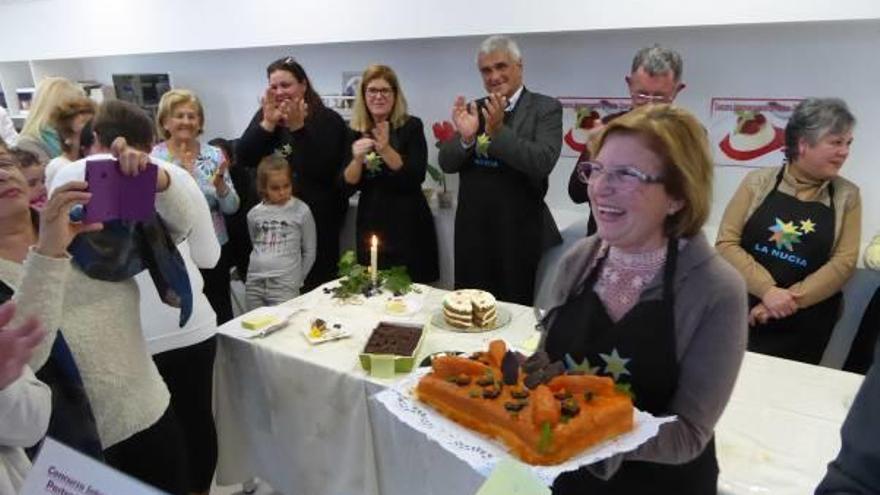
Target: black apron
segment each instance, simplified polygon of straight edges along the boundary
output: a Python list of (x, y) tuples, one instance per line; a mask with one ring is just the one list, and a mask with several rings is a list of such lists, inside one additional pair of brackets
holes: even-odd
[[(829, 261), (833, 247), (835, 227), (834, 193), (833, 184), (828, 185), (830, 207), (818, 202), (801, 200), (778, 191), (786, 167), (781, 167), (772, 191), (751, 216), (743, 228), (740, 246), (771, 274), (778, 287), (787, 288), (803, 280)], [(789, 317), (750, 327), (748, 350), (813, 364), (819, 364), (839, 314), (842, 295), (838, 293), (808, 308), (802, 308)], [(751, 294), (748, 301), (750, 309), (762, 301)]]
[[(471, 161), (460, 173), (459, 202), (455, 220), (455, 287), (483, 289), (493, 293), (497, 299), (531, 306), (533, 300), (535, 276), (542, 249), (543, 199), (546, 188), (524, 174), (506, 165), (500, 160), (484, 152), (478, 138)], [(512, 125), (517, 108), (505, 113), (504, 121), (506, 125)], [(478, 137), (485, 131), (481, 112)]]
[[(674, 280), (678, 251), (678, 239), (670, 239), (663, 276), (663, 299), (637, 303), (619, 322), (613, 322), (593, 288), (600, 270), (599, 265), (595, 268), (579, 292), (560, 307), (546, 338), (545, 348), (551, 359), (582, 365), (598, 373), (611, 376), (620, 385), (628, 386), (635, 396), (634, 403), (637, 408), (658, 415), (671, 415), (668, 406), (677, 389), (679, 366), (676, 357), (676, 340), (674, 318)], [(685, 464), (673, 465), (639, 461), (625, 461), (617, 472), (607, 481), (595, 477), (585, 468), (560, 475), (553, 484), (554, 495), (573, 494), (649, 494), (704, 495), (717, 493), (718, 470), (713, 438), (697, 458)]]

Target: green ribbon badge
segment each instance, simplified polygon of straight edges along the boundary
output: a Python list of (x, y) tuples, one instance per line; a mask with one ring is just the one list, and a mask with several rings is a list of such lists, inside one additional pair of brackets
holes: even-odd
[(383, 160), (374, 150), (365, 156), (365, 160), (366, 168), (369, 172), (373, 173), (377, 173), (380, 171)]
[(488, 149), (491, 143), (491, 138), (485, 133), (478, 135), (476, 142), (476, 151), (477, 155), (488, 159)]

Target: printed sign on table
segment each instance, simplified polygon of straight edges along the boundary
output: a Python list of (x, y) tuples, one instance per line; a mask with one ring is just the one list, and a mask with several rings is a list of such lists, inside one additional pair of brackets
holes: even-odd
[(590, 131), (601, 127), (602, 119), (609, 115), (627, 111), (631, 108), (631, 98), (627, 97), (557, 97), (563, 108), (563, 143), (561, 157), (578, 157), (586, 149), (587, 143), (591, 135)]
[(43, 495), (47, 494), (80, 495), (162, 495), (162, 492), (115, 470), (60, 443), (47, 437), (36, 460), (24, 483), (19, 495)]
[(784, 157), (784, 130), (788, 120), (796, 105), (803, 100), (791, 98), (744, 98), (718, 97), (712, 99), (710, 113), (711, 119), (709, 135), (716, 165), (754, 168), (778, 166), (782, 164)]

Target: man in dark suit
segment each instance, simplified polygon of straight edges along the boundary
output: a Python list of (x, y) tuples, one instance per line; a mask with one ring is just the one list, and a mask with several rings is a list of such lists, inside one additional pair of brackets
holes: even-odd
[(527, 90), (523, 85), (523, 67), (521, 54), (514, 40), (504, 36), (491, 36), (480, 45), (477, 62), (488, 97), (469, 103), (460, 95), (454, 103), (452, 116), (459, 138), (446, 141), (440, 148), (439, 163), (444, 172), (461, 174), (455, 232), (455, 288), (476, 288), (491, 291), (498, 299), (528, 305), (532, 305), (536, 270), (544, 249), (562, 241), (544, 200), (548, 185), (548, 178), (559, 156), (562, 142), (562, 107), (556, 99)]
[[(673, 103), (677, 95), (686, 86), (682, 81), (683, 64), (681, 55), (674, 50), (656, 44), (639, 49), (633, 59), (630, 73), (625, 79), (630, 94), (632, 109), (651, 103)], [(588, 148), (580, 155), (570, 176), (568, 191), (573, 202), (577, 204), (588, 203), (587, 189), (584, 172), (590, 159), (590, 152)], [(629, 110), (603, 116), (599, 124), (590, 129), (590, 139), (598, 134), (608, 122), (626, 113)], [(596, 222), (590, 213), (588, 221), (587, 236), (596, 232)]]

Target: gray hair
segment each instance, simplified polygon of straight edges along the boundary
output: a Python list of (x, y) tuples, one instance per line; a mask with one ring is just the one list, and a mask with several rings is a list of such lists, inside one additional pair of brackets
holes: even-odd
[(789, 163), (793, 162), (799, 158), (798, 147), (801, 138), (805, 139), (810, 145), (815, 145), (825, 134), (842, 134), (848, 132), (855, 126), (856, 120), (854, 116), (850, 111), (845, 101), (839, 98), (808, 98), (797, 105), (788, 121), (785, 130), (785, 154)]
[(483, 55), (487, 55), (491, 53), (500, 51), (509, 54), (515, 62), (521, 62), (522, 59), (521, 52), (516, 42), (508, 36), (504, 35), (494, 35), (485, 39), (480, 45), (478, 56)]
[(634, 57), (632, 62), (631, 73), (635, 73), (639, 68), (643, 68), (650, 76), (662, 75), (672, 71), (675, 82), (680, 82), (683, 71), (683, 64), (682, 57), (677, 51), (655, 44), (652, 46), (644, 47), (639, 50)]

